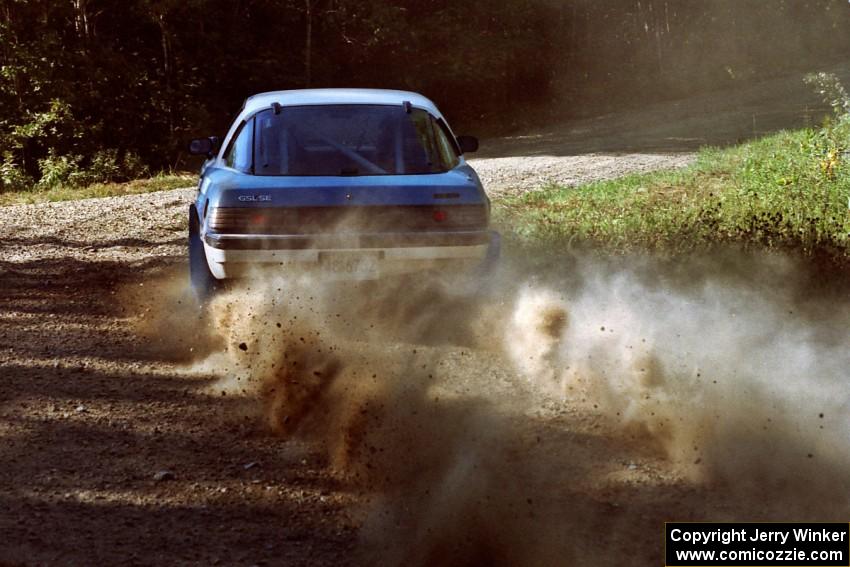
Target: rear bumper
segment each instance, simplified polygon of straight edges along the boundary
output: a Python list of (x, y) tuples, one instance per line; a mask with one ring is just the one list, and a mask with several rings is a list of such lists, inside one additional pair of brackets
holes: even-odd
[(488, 245), (492, 237), (490, 231), (459, 231), (455, 232), (378, 233), (364, 234), (275, 235), (231, 234), (206, 233), (204, 241), (208, 247), (220, 250), (339, 250), (439, 247), (459, 247)]
[[(377, 267), (368, 278), (426, 271), (436, 269), (463, 270), (474, 269), (498, 256), (498, 234), (490, 231), (460, 232), (297, 235), (230, 235), (207, 233), (203, 239), (208, 264), (213, 275), (219, 279), (249, 276), (258, 269), (281, 271), (295, 270), (308, 272), (319, 271), (325, 276), (348, 279), (348, 275), (324, 272), (323, 255), (330, 253), (362, 253), (376, 260)], [(356, 275), (351, 279), (362, 279)]]

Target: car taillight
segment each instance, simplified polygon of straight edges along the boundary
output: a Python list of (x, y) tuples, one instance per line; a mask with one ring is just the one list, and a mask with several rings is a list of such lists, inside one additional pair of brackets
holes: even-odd
[(433, 217), (434, 221), (438, 222), (442, 222), (446, 221), (448, 217), (448, 213), (446, 211), (442, 210), (435, 210), (433, 214)]

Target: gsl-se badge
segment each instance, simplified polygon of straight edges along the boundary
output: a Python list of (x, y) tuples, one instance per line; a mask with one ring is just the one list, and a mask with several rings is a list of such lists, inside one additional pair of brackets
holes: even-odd
[(238, 199), (241, 202), (268, 202), (272, 201), (272, 197), (269, 193), (264, 195), (251, 195), (239, 196)]

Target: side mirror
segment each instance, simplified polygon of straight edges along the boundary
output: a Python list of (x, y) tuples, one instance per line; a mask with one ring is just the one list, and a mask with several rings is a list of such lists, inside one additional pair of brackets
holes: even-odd
[(479, 142), (477, 138), (472, 136), (458, 136), (457, 141), (462, 153), (472, 153), (476, 152), (479, 148)]
[(219, 138), (214, 136), (212, 137), (200, 138), (191, 140), (188, 147), (189, 153), (193, 155), (203, 155), (211, 158), (218, 149), (219, 143)]

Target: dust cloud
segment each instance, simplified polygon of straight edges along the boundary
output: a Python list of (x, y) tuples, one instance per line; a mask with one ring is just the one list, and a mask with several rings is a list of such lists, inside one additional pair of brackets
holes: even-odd
[(818, 296), (800, 263), (779, 257), (763, 258), (736, 255), (674, 264), (645, 258), (606, 263), (590, 257), (564, 259), (570, 274), (507, 262), (486, 293), (452, 294), (452, 282), (405, 279), (394, 282), (343, 284), (261, 277), (216, 298), (208, 308), (208, 326), (217, 337), (213, 354), (194, 364), (193, 371), (217, 375), (209, 394), (238, 397), (270, 433), (314, 442), (337, 475), (364, 496), (359, 562), (393, 565), (565, 565), (591, 557), (600, 565), (659, 562), (663, 520), (838, 521), (850, 510), (846, 496), (850, 477), (846, 383), (849, 303), (835, 296)]
[[(625, 430), (638, 429), (663, 448), (669, 460), (685, 476), (700, 483), (725, 485), (725, 490), (762, 501), (761, 510), (784, 509), (786, 514), (810, 517), (839, 516), (849, 508), (846, 499), (833, 497), (847, 490), (850, 453), (846, 445), (848, 392), (845, 381), (848, 366), (847, 329), (828, 329), (829, 321), (813, 321), (794, 311), (813, 308), (796, 298), (799, 267), (793, 263), (772, 263), (770, 280), (735, 284), (706, 276), (691, 290), (644, 284), (633, 272), (595, 273), (591, 269), (581, 292), (571, 297), (568, 307), (544, 288), (523, 290), (516, 303), (513, 327), (505, 339), (516, 366), (535, 386), (562, 397), (568, 403), (583, 395)], [(543, 322), (553, 310), (569, 312), (570, 321), (556, 341)], [(531, 349), (514, 350), (518, 335), (522, 342), (544, 347), (532, 361), (524, 357)], [(847, 314), (847, 304), (833, 304), (834, 316)]]

